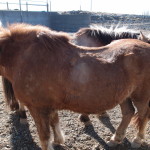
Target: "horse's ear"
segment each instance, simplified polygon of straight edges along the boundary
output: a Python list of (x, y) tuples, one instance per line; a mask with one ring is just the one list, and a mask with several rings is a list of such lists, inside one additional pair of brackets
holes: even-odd
[(138, 39), (145, 42), (149, 42), (149, 38), (147, 37), (140, 31), (140, 35), (139, 35)]

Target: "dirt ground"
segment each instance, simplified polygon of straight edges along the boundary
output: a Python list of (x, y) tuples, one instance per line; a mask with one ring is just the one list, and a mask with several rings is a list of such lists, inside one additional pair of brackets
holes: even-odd
[[(93, 125), (85, 127), (79, 120), (78, 117), (79, 114), (67, 111), (60, 111), (59, 113), (61, 124), (62, 129), (64, 133), (66, 140), (65, 144), (61, 146), (55, 145), (55, 150), (132, 150), (130, 142), (134, 137), (136, 133), (136, 129), (131, 124), (127, 130), (126, 137), (123, 142), (123, 143), (114, 148), (109, 148), (107, 145), (107, 141), (110, 137), (115, 131), (119, 124), (121, 120), (121, 114), (119, 106), (107, 112), (111, 118), (97, 118), (96, 115), (91, 115), (90, 117)], [(1, 81), (0, 84), (0, 150), (41, 150), (36, 129), (35, 125), (32, 118), (27, 111), (28, 119), (28, 125), (23, 125), (19, 123), (19, 119), (18, 115), (14, 112), (10, 112), (7, 108), (4, 101), (3, 91), (1, 87)], [(146, 141), (149, 145), (144, 144), (139, 150), (150, 150), (150, 122), (146, 132)]]

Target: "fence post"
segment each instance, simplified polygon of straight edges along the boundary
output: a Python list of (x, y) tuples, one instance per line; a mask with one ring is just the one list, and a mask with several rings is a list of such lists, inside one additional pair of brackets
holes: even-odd
[(51, 0), (49, 1), (50, 13), (51, 11)]
[(49, 6), (47, 1), (47, 13), (49, 10)]
[(9, 6), (7, 1), (7, 10), (9, 10)]
[(19, 0), (20, 11), (20, 15), (21, 23), (23, 22), (22, 13), (21, 4), (21, 0)]
[(28, 2), (26, 2), (26, 11), (28, 11)]

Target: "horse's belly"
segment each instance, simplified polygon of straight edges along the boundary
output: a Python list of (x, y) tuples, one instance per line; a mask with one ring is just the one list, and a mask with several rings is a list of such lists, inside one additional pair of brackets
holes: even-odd
[(83, 96), (77, 95), (68, 95), (63, 101), (63, 109), (66, 109), (81, 113), (94, 114), (100, 113), (107, 110), (112, 108), (118, 104), (120, 102), (114, 101), (116, 100), (108, 97), (107, 100), (105, 96), (105, 98), (100, 97), (102, 98), (95, 96), (97, 95), (89, 96), (88, 94)]

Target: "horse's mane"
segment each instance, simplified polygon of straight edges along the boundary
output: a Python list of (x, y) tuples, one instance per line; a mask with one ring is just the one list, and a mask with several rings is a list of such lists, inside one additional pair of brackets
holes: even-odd
[[(0, 42), (3, 41), (9, 40), (15, 42), (23, 42), (28, 41), (26, 42), (33, 41), (41, 41), (46, 38), (48, 38), (49, 44), (50, 45), (56, 45), (56, 46), (61, 44), (64, 45), (68, 43), (70, 39), (70, 37), (67, 33), (59, 32), (54, 31), (44, 26), (38, 25), (35, 26), (27, 24), (21, 23), (23, 24), (13, 24), (8, 26), (8, 28), (2, 28), (1, 26), (0, 33)], [(48, 44), (46, 43), (42, 42), (44, 43), (42, 44)]]
[(74, 35), (78, 37), (79, 36), (83, 35), (83, 34), (88, 36), (89, 37), (96, 39), (94, 40), (99, 40), (103, 42), (103, 43), (107, 45), (108, 44), (112, 42), (114, 40), (121, 39), (130, 38), (134, 39), (138, 39), (138, 37), (140, 33), (136, 31), (129, 29), (128, 29), (124, 27), (106, 28), (102, 26), (92, 26), (89, 28), (82, 28)]

